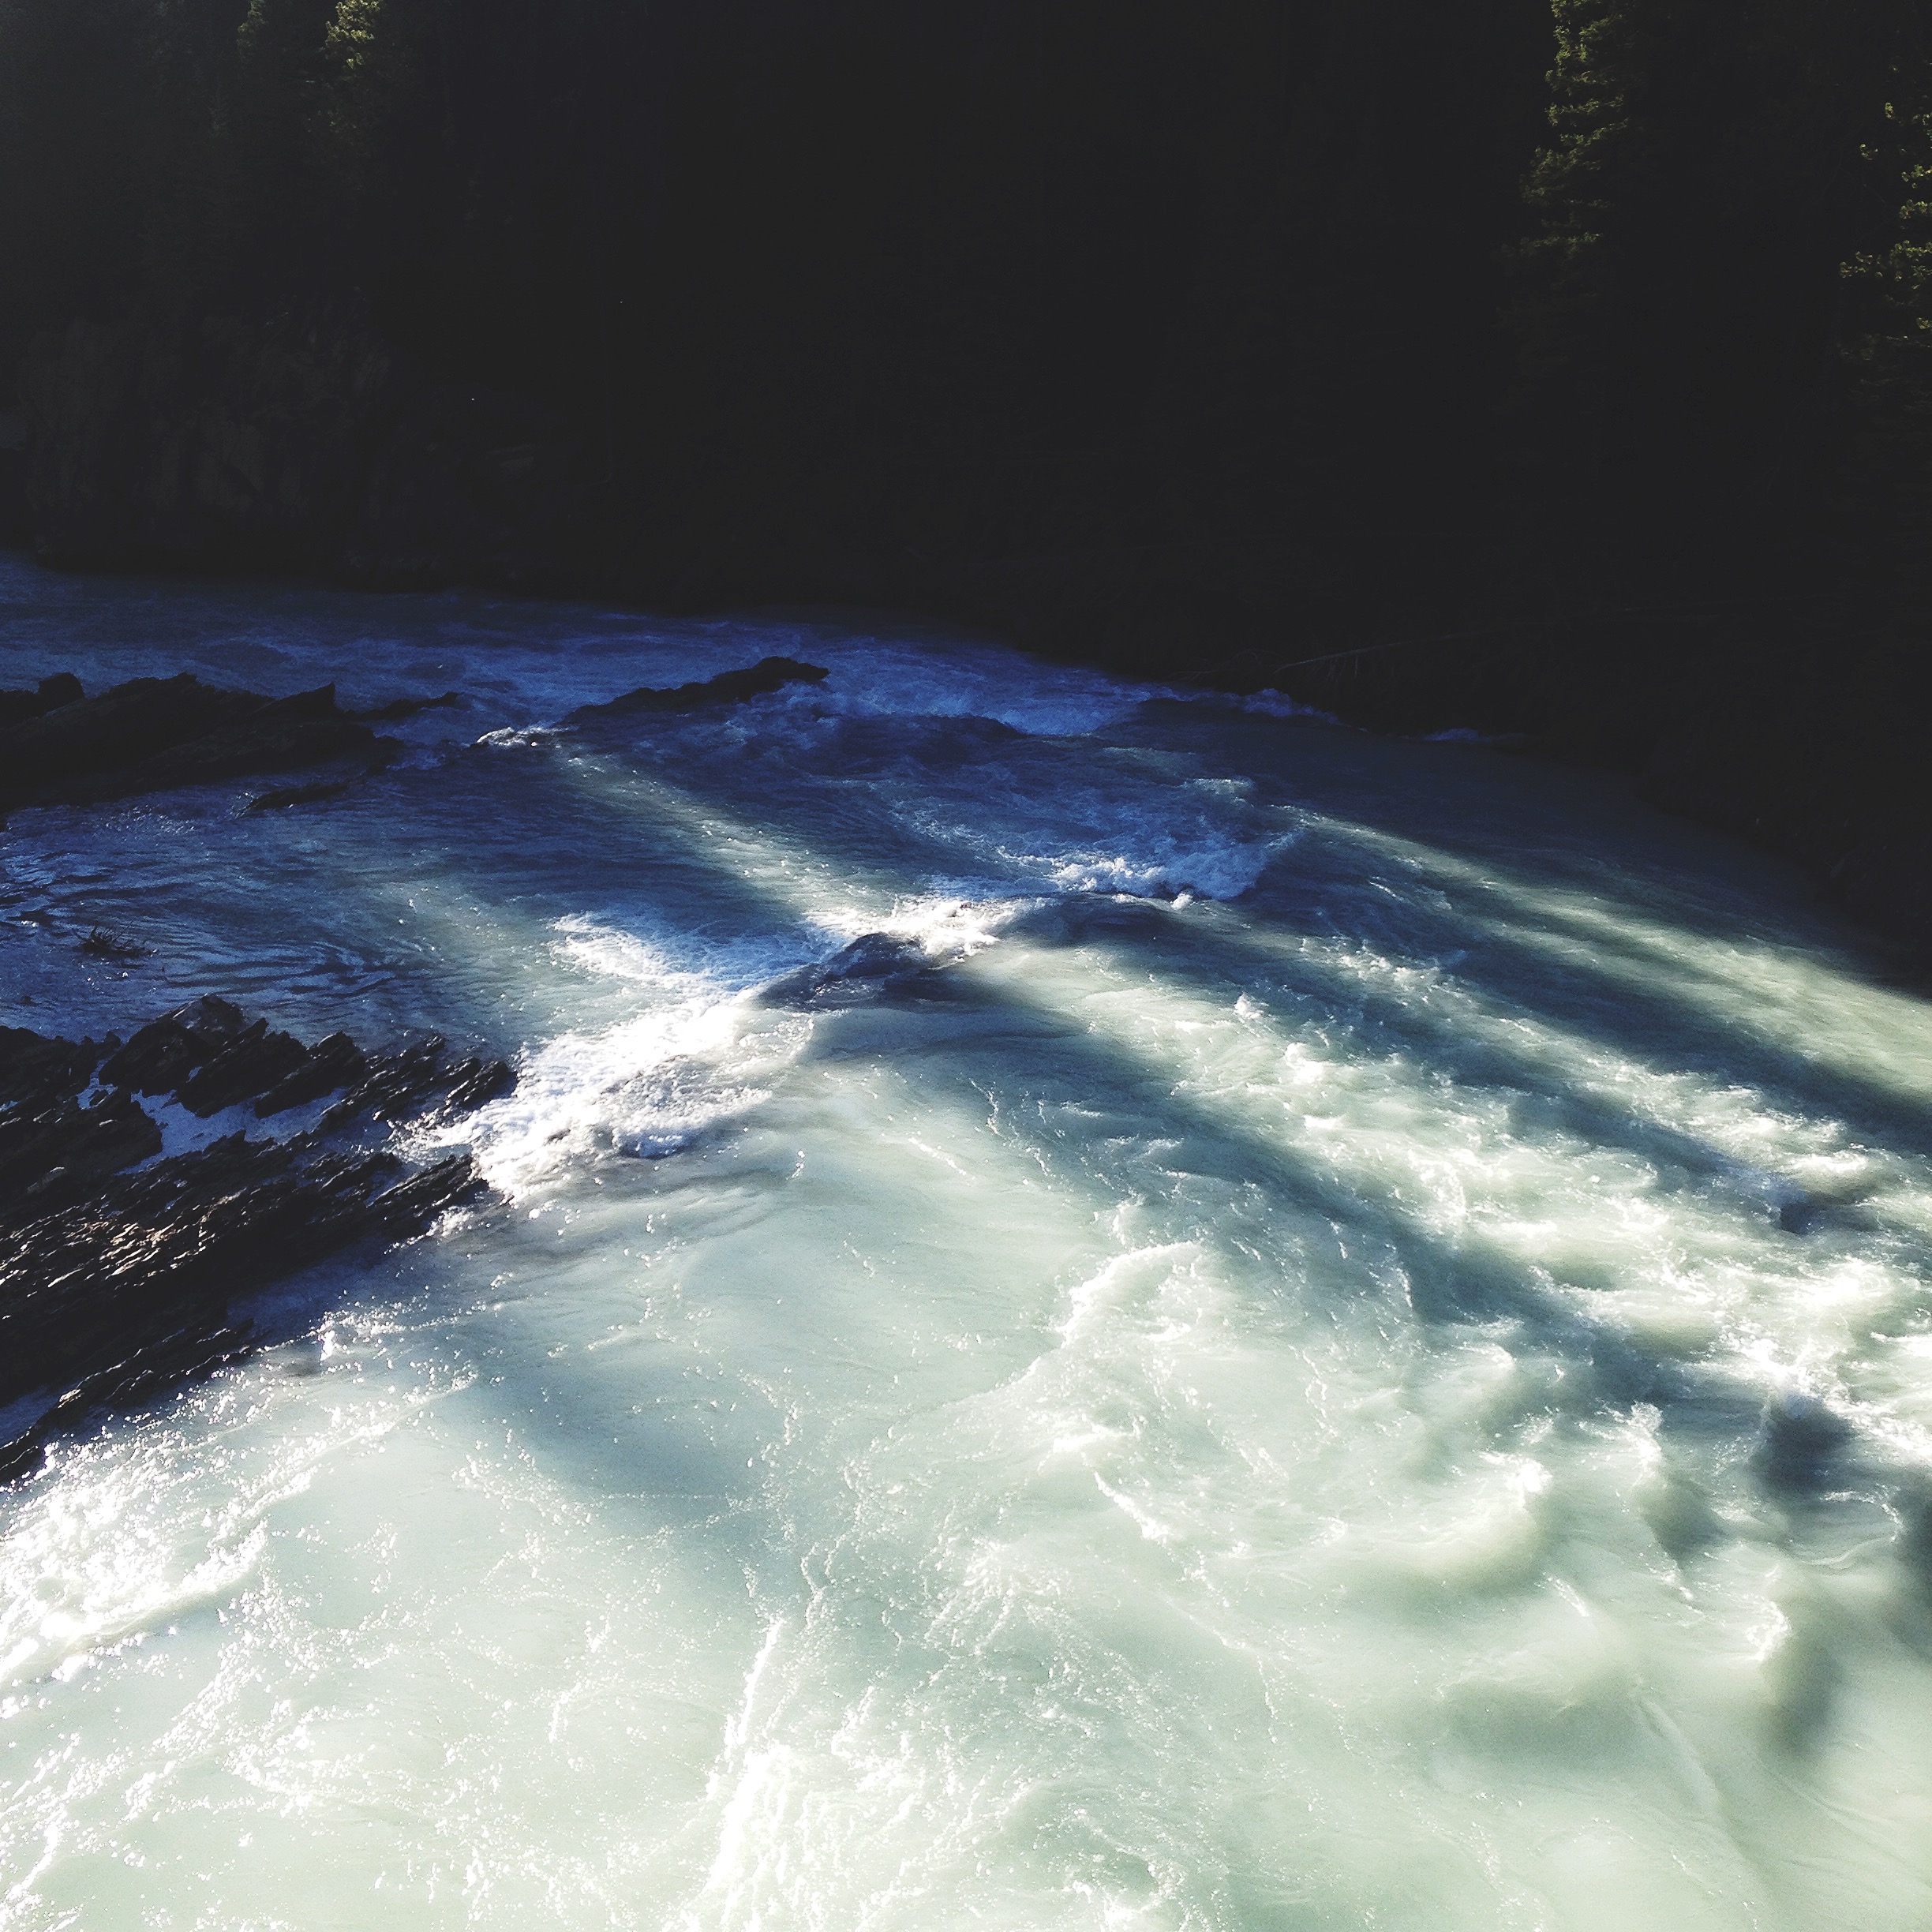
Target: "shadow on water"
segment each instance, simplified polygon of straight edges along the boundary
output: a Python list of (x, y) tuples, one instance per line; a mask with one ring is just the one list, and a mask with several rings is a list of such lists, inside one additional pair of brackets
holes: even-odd
[[(1234, 998), (1252, 994), (1299, 1009), (1296, 1017), (1335, 1017), (1363, 1030), (1362, 1050), (1411, 1055), (1429, 1078), (1451, 1078), (1459, 1088), (1486, 1092), (1539, 1114), (1538, 1125), (1626, 1151), (1661, 1170), (1667, 1182), (1718, 1185), (1795, 1236), (1844, 1216), (1845, 1203), (1811, 1200), (1708, 1140), (1639, 1110), (1599, 1080), (1585, 1080), (1577, 1050), (1591, 1045), (1607, 1049), (1651, 1074), (1700, 1076), (1719, 1087), (1747, 1086), (1773, 1106), (1802, 1113), (1807, 1099), (1825, 1103), (1812, 1111), (1814, 1125), (1858, 1121), (1877, 1149), (1919, 1151), (1914, 1136), (1886, 1133), (1858, 1106), (1863, 1089), (1833, 1086), (1822, 1069), (1809, 1096), (1777, 1088), (1780, 1057), (1745, 1062), (1664, 1058), (1650, 1054), (1641, 1028), (1586, 1030), (1562, 1003), (1526, 1003), (1516, 976), (1496, 996), (1459, 961), (1452, 983), (1455, 992), (1477, 1010), (1445, 1011), (1424, 997), (1404, 997), (1381, 975), (1350, 972), (1330, 953), (1283, 935), (1196, 913), (1182, 923), (1161, 910), (1112, 911), (1072, 901), (1046, 908), (1009, 929), (1036, 943), (1084, 942), (1092, 938), (1163, 974)], [(1395, 964), (1432, 972), (1427, 954)], [(1554, 1078), (1564, 1053), (1573, 1078)]]
[[(1765, 1037), (1763, 1011), (1751, 1022), (1717, 1013), (1658, 981), (1655, 945), (1631, 943), (1618, 970), (1615, 938), (1596, 930), (1621, 913), (1654, 927), (1657, 907), (1600, 891), (1609, 912), (1574, 936), (1596, 956), (1552, 958), (1532, 935), (1411, 897), (1392, 909), (1386, 898), (1375, 909), (1385, 930), (1377, 934), (1388, 966), (1438, 972), (1501, 1023), (1526, 1020), (1560, 1046), (1586, 1042), (1661, 1075), (1683, 1074), (1759, 1094), (1769, 1106), (1844, 1128), (1892, 1151), (1932, 1152), (1932, 1095), (1904, 1091), (1807, 1049)], [(1537, 1095), (1578, 1130), (1701, 1175), (1735, 1173), (1736, 1159), (1674, 1127), (1634, 1114), (1601, 1089), (1550, 1082), (1548, 1062), (1529, 1049), (1512, 1051), (1493, 1026), (1479, 1039), (1457, 1032), (1457, 1017), (1376, 987), (1303, 942), (1335, 938), (1336, 902), (1374, 874), (1380, 854), (1369, 838), (1331, 821), (1327, 838), (1345, 844), (1345, 862), (1311, 884), (1283, 890), (1282, 874), (1303, 876), (1297, 856), (1282, 861), (1241, 904), (1242, 928), (1129, 918), (1117, 923), (1110, 942), (1152, 950), (1174, 975), (1252, 991), (1259, 972), (1271, 988), (1362, 1020), (1455, 1077)], [(827, 878), (873, 877), (915, 896), (959, 862), (944, 841), (899, 822), (889, 807), (860, 794), (833, 828), (819, 820), (804, 834), (789, 824), (803, 800), (768, 797), (784, 833)], [(653, 859), (672, 862), (714, 919), (751, 931), (798, 923), (799, 907), (719, 862), (703, 842), (661, 824), (652, 829)], [(651, 788), (730, 811), (739, 803), (732, 788), (700, 764), (650, 775)], [(1467, 889), (1488, 897), (1520, 927), (1529, 921), (1517, 888), (1491, 880)], [(619, 845), (635, 807), (616, 792), (598, 802), (612, 833), (598, 843)], [(1050, 908), (1028, 925), (1028, 936), (1044, 942), (1054, 921), (1083, 919), (1077, 897)], [(1677, 976), (1702, 977), (1735, 999), (1735, 987), (1717, 968), (1706, 969), (1672, 960)], [(1835, 960), (1823, 969), (1853, 988), (1863, 984)]]
[[(1023, 1025), (1028, 1088), (1089, 1109), (1111, 1094), (1125, 1114), (1149, 1111), (1148, 1139), (1181, 1137), (1200, 1170), (1262, 1190), (1277, 1209), (1301, 1212), (1384, 1249), (1401, 1272), (1413, 1312), (1429, 1327), (1511, 1324), (1528, 1345), (1588, 1365), (1594, 1402), (1612, 1411), (1655, 1402), (1671, 1432), (1735, 1447), (1768, 1488), (1795, 1499), (1848, 1477), (1854, 1455), (1840, 1424), (1773, 1413), (1713, 1365), (1650, 1349), (1611, 1323), (1593, 1320), (1543, 1274), (1494, 1252), (1442, 1241), (1387, 1200), (1371, 1200), (1285, 1144), (1174, 1086), (1170, 1069), (1085, 1029), (998, 1006), (983, 983), (956, 981), (943, 997), (978, 1005), (991, 1031)], [(1591, 1143), (1612, 1144), (1693, 1180), (1736, 1184), (1736, 1158), (1681, 1129), (1638, 1114), (1605, 1092), (1553, 1078), (1548, 1058), (1458, 1033), (1455, 1015), (1431, 1013), (1346, 975), (1305, 949), (1286, 959), (1273, 947), (1310, 937), (1264, 886), (1254, 897), (1255, 927), (1177, 922), (1167, 911), (1101, 897), (1065, 899), (1022, 921), (1018, 931), (1034, 945), (1096, 942), (1171, 979), (1224, 994), (1254, 990), (1259, 970), (1271, 984), (1345, 1016), (1357, 1016), (1416, 1056), (1422, 1077), (1485, 1085), (1547, 1105), (1555, 1123)], [(1571, 958), (1555, 972), (1548, 957), (1488, 926), (1411, 904), (1403, 909), (1408, 963), (1428, 968), (1455, 953), (1455, 983), (1506, 1017), (1528, 1018), (1559, 1037), (1584, 1039), (1663, 1073), (1683, 1073), (1759, 1093), (1773, 1104), (1844, 1122), (1882, 1151), (1919, 1152), (1930, 1138), (1923, 1104), (1687, 1006), (1669, 991), (1634, 992), (1627, 975)], [(968, 1038), (944, 1047), (961, 1090), (1011, 1080), (1011, 1055)], [(702, 769), (679, 773), (678, 787), (702, 799), (715, 794)], [(814, 848), (828, 874), (848, 870), (847, 855)], [(1661, 923), (1653, 900), (1623, 900), (1633, 916)], [(796, 919), (796, 906), (774, 894), (768, 916)], [(787, 826), (784, 836), (810, 844), (818, 834)], [(861, 860), (877, 870), (881, 847), (873, 841)], [(917, 876), (900, 882), (912, 894), (927, 882)], [(729, 807), (729, 788), (717, 786), (716, 803)], [(1779, 1204), (1762, 1202), (1768, 1230)], [(830, 1033), (813, 1050), (836, 1053)]]
[[(1588, 1297), (1494, 1248), (1443, 1239), (1385, 1191), (1371, 1198), (1290, 1141), (1176, 1084), (1173, 1065), (975, 975), (937, 970), (888, 999), (970, 1011), (976, 1024), (919, 1046), (925, 1077), (960, 1093), (1017, 1089), (1034, 1102), (1115, 1112), (1143, 1142), (1176, 1142), (1187, 1169), (1251, 1193), (1300, 1237), (1383, 1257), (1372, 1279), (1429, 1333), (1506, 1327), (1521, 1345), (1572, 1365), (1571, 1412), (1623, 1413), (1646, 1402), (1663, 1412), (1665, 1432), (1748, 1460), (1766, 1488), (1795, 1500), (1848, 1478), (1895, 1485), (1833, 1417), (1776, 1416), (1713, 1361), (1661, 1351), (1588, 1310)], [(1492, 1017), (1627, 1057), (1648, 1068), (1750, 1088), (1774, 1104), (1827, 1117), (1893, 1152), (1932, 1148), (1927, 1105), (1714, 1012), (1656, 976), (1659, 966), (1728, 992), (1720, 968), (1690, 964), (1657, 938), (1599, 931), (1604, 919), (1669, 930), (1649, 886), (1607, 874), (1580, 882), (1572, 856), (1512, 871), (1485, 861), (1479, 878), (1445, 845), (1440, 856), (1455, 877), (1443, 904), (1413, 889), (1428, 880), (1432, 848), (1404, 830), (1394, 895), (1376, 894), (1375, 945), (1390, 964), (1437, 972)], [(1033, 946), (1097, 945), (1129, 976), (1151, 975), (1229, 1005), (1242, 991), (1298, 1002), (1413, 1058), (1418, 1078), (1530, 1099), (1567, 1132), (1698, 1180), (1732, 1181), (1737, 1162), (1683, 1129), (1643, 1117), (1601, 1088), (1554, 1076), (1551, 1053), (1458, 1029), (1458, 1017), (1346, 972), (1312, 942), (1346, 937), (1361, 893), (1392, 868), (1389, 833), (1327, 817), (1238, 904), (1190, 914), (1100, 894), (1063, 898), (1021, 919), (1014, 931)], [(686, 930), (754, 935), (801, 927), (799, 897), (747, 867), (714, 833), (744, 811), (742, 772), (706, 763), (570, 759), (548, 751), (507, 768), (500, 754), (479, 751), (384, 781), (405, 803), (411, 792), (543, 828), (530, 840), (452, 844), (437, 861), (483, 907), (515, 904), (526, 919), (560, 918), (599, 890)], [(785, 842), (802, 867), (916, 897), (961, 865), (955, 848), (896, 814), (889, 799), (848, 785), (827, 813), (828, 780), (814, 775), (768, 789), (744, 836)], [(663, 1451), (690, 1461), (695, 1491), (728, 1496), (743, 1480), (667, 1423)], [(535, 1378), (506, 1364), (502, 1401), (541, 1407), (568, 1377), (556, 1364)], [(1601, 916), (1536, 899), (1551, 886), (1593, 893)], [(285, 1334), (320, 1311), (299, 1295), (280, 1303)], [(1724, 944), (1736, 930), (1712, 915), (1697, 922), (1696, 938)], [(819, 1029), (807, 1058), (841, 1054), (837, 1024)], [(1567, 942), (1560, 960), (1537, 941), (1537, 921)]]
[[(1587, 920), (1558, 908), (1525, 904), (1522, 893), (1500, 883), (1455, 881), (1453, 911), (1411, 904), (1391, 935), (1402, 954), (1397, 963), (1422, 968), (1452, 959), (1454, 977), (1507, 1008), (1661, 1070), (1693, 1073), (1758, 1089), (1773, 1104), (1840, 1121), (1855, 1134), (1932, 1155), (1932, 1080), (1889, 1076), (1873, 1053), (1863, 1069), (1830, 1060), (1831, 1040), (1806, 1037), (1832, 1017), (1819, 1012), (1778, 1013), (1769, 1002), (1746, 1013), (1748, 965), (1740, 959), (1705, 967), (1646, 940), (1614, 934), (1616, 908)], [(1843, 960), (1810, 961), (1826, 986), (1923, 1014), (1925, 1003), (1858, 973)], [(1272, 932), (1299, 926), (1305, 937), (1332, 937), (1334, 927), (1312, 918), (1305, 895), (1278, 895), (1265, 878), (1256, 897)], [(1623, 901), (1632, 921), (1658, 924), (1653, 905)], [(1780, 1018), (1792, 1029), (1788, 1041), (1768, 1036)], [(1324, 828), (1330, 843), (1347, 844), (1345, 829)], [(1371, 845), (1358, 848), (1370, 865), (1380, 853)]]
[[(1270, 947), (1369, 934), (1390, 966), (1442, 971), (1503, 1018), (1518, 1017), (1641, 1063), (1650, 1073), (1686, 1074), (1759, 1091), (1771, 1106), (1841, 1123), (1854, 1135), (1896, 1151), (1932, 1155), (1932, 1058), (1919, 1080), (1889, 1072), (1884, 1053), (1866, 1049), (1863, 1067), (1849, 1065), (1815, 1035), (1837, 1017), (1818, 1007), (1849, 994), (1915, 1015), (1929, 1009), (1844, 954), (1771, 943), (1745, 928), (1747, 912), (1765, 922), (1766, 908), (1745, 893), (1721, 916), (1686, 886), (1611, 867), (1593, 856), (1549, 846), (1475, 863), (1447, 841), (1394, 828), (1397, 807), (1350, 795), (1348, 810), (1365, 807), (1361, 821), (1322, 815), (1237, 903), (1249, 932), (1225, 941), (1225, 958), (1246, 947), (1248, 975), (1261, 964), (1314, 998), (1366, 1013), (1396, 1035), (1446, 1042), (1440, 1023), (1320, 961), (1306, 945), (1292, 959)], [(836, 822), (799, 833), (795, 822), (823, 811), (825, 792), (794, 778), (765, 792), (762, 803), (827, 871), (852, 877), (890, 873), (899, 891), (915, 896), (963, 869), (959, 852), (930, 831), (907, 825), (891, 799), (865, 788), (844, 790)], [(741, 775), (727, 759), (654, 768), (652, 781), (727, 811), (742, 807)], [(1820, 981), (1812, 1009), (1796, 1009), (1789, 987), (1752, 1005), (1739, 987), (1797, 955)], [(1679, 829), (1648, 808), (1625, 801), (1626, 813), (1649, 838)], [(1054, 757), (1054, 748), (993, 740), (1003, 757)], [(1310, 734), (1274, 726), (1275, 742), (1305, 743)], [(990, 789), (1009, 777), (1004, 761), (985, 772)], [(1510, 1058), (1492, 1036), (1482, 1046), (1503, 1063)], [(1185, 945), (1212, 949), (1192, 925)], [(1514, 764), (1496, 760), (1504, 780), (1522, 775)], [(1582, 906), (1552, 895), (1587, 895)], [(918, 743), (904, 756), (921, 763)]]

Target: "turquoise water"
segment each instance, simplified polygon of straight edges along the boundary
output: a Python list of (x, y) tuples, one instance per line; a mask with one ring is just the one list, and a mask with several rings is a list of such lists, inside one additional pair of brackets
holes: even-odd
[[(521, 1087), (463, 1126), (499, 1196), (402, 1249), (310, 1269), (262, 1301), (263, 1356), (78, 1443), (0, 1496), (0, 1924), (10, 1927), (1098, 1929), (1920, 1930), (1932, 1913), (1932, 1023), (1777, 865), (1643, 807), (1617, 784), (1455, 743), (1402, 743), (858, 620), (668, 623), (575, 607), (51, 578), (0, 562), (0, 683), (71, 667), (89, 684), (174, 669), (279, 693), (337, 678), (350, 703), (459, 688), (470, 702), (395, 727), (406, 757), (338, 802), (247, 816), (248, 783), (94, 809), (21, 812), (0, 841), (0, 1020), (96, 1034), (215, 990), (307, 1035), (429, 1026), (518, 1059)], [(777, 650), (830, 667), (825, 686), (595, 735), (548, 731), (575, 704), (747, 664)], [(787, 999), (761, 990), (882, 931), (924, 969)], [(131, 966), (75, 951), (94, 925), (154, 949)]]

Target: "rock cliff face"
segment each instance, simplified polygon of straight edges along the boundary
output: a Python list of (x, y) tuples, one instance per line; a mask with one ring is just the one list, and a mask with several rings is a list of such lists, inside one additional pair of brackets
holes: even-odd
[(81, 319), (35, 346), (22, 377), (27, 524), (38, 555), (60, 567), (317, 571), (389, 586), (468, 581), (518, 587), (562, 580), (582, 505), (579, 451), (558, 418), (519, 397), (425, 380), (388, 346), (357, 306), (340, 305), (163, 325), (138, 316), (110, 324)]

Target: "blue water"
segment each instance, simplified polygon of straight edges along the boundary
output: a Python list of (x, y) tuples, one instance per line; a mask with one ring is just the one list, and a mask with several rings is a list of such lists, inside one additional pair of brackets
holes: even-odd
[[(258, 1359), (72, 1444), (0, 1498), (0, 1925), (12, 1927), (1041, 1928), (1921, 1930), (1932, 1911), (1932, 1024), (1788, 871), (1591, 777), (1457, 742), (1406, 743), (857, 618), (672, 623), (579, 607), (50, 577), (0, 560), (0, 683), (71, 668), (88, 686), (178, 670), (280, 694), (336, 680), (346, 704), (462, 691), (399, 727), (405, 756), (337, 801), (250, 814), (258, 780), (94, 808), (21, 811), (0, 838), (0, 1021), (95, 1035), (214, 990), (308, 1036), (430, 1028), (518, 1061), (519, 1089), (462, 1126), (498, 1192), (419, 1242), (301, 1272), (253, 1310), (274, 1342)], [(729, 712), (559, 731), (575, 705), (747, 664), (778, 651), (832, 674)], [(908, 971), (784, 998), (766, 990), (873, 932), (903, 942)], [(76, 949), (95, 926), (152, 952), (120, 964)]]

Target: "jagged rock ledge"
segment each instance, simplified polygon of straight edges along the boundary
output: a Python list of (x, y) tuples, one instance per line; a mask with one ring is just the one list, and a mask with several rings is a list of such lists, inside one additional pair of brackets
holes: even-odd
[[(89, 698), (70, 673), (43, 679), (36, 691), (0, 691), (0, 816), (23, 806), (89, 803), (256, 773), (330, 767), (339, 776), (382, 769), (402, 749), (396, 741), (377, 736), (365, 718), (339, 710), (333, 684), (276, 700), (256, 693), (203, 684), (192, 675), (135, 679)], [(382, 719), (408, 714), (409, 700), (376, 714)]]
[[(396, 1125), (457, 1118), (511, 1088), (515, 1076), (504, 1062), (447, 1058), (436, 1036), (385, 1051), (366, 1052), (342, 1032), (309, 1046), (212, 996), (189, 1003), (121, 1039), (73, 1041), (0, 1028), (0, 1481), (28, 1472), (51, 1441), (245, 1354), (262, 1341), (236, 1305), (260, 1290), (357, 1241), (406, 1239), (485, 1187), (468, 1152), (413, 1166), (395, 1145)], [(165, 1095), (201, 1119), (249, 1103), (256, 1119), (271, 1120), (338, 1095), (312, 1126), (277, 1138), (235, 1132), (198, 1151), (164, 1158), (162, 1128), (140, 1102)]]

